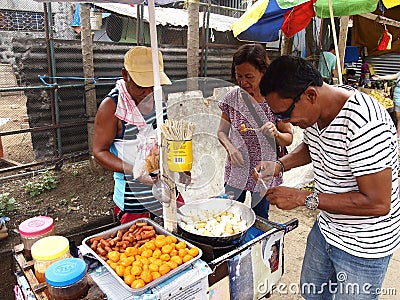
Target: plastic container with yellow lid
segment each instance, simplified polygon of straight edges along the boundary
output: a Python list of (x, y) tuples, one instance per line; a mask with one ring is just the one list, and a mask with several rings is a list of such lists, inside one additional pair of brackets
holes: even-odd
[(49, 236), (41, 239), (34, 243), (31, 248), (31, 254), (34, 260), (34, 264), (35, 274), (39, 282), (45, 282), (45, 272), (48, 267), (55, 262), (64, 258), (71, 257), (69, 250), (69, 243), (68, 239), (62, 236)]

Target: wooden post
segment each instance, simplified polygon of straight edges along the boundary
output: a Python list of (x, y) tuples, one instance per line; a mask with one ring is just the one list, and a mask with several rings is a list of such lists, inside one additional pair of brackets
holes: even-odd
[[(81, 17), (81, 40), (82, 46), (83, 66), (84, 78), (94, 78), (93, 46), (93, 41), (90, 22), (90, 8), (89, 4), (81, 4), (80, 19)], [(92, 163), (93, 147), (94, 125), (94, 118), (97, 110), (96, 95), (95, 84), (94, 86), (93, 80), (85, 80), (85, 89), (86, 111), (88, 118), (87, 128), (88, 130), (88, 140), (89, 158)]]
[(337, 42), (336, 28), (334, 20), (334, 17), (332, 4), (332, 0), (328, 0), (330, 16), (331, 23), (332, 33), (335, 49), (337, 65), (336, 70), (337, 68), (337, 73), (339, 85), (343, 83), (342, 76), (341, 63), (339, 57), (338, 40)]
[(0, 158), (3, 158), (4, 157), (4, 153), (3, 148), (1, 136), (0, 137)]
[(163, 152), (163, 155), (161, 155), (162, 162), (160, 166), (162, 168), (161, 177), (162, 175), (161, 181), (162, 179), (164, 183), (169, 189), (169, 193), (165, 195), (171, 199), (169, 205), (163, 205), (163, 210), (164, 228), (171, 232), (176, 232), (177, 228), (177, 211), (175, 182), (174, 179), (174, 173), (170, 171), (167, 166), (167, 142), (163, 134), (161, 134), (162, 146), (159, 153)]
[(283, 35), (282, 42), (281, 56), (282, 55), (292, 55), (293, 43), (293, 37), (289, 38)]
[(340, 25), (339, 40), (338, 44), (339, 52), (338, 54), (340, 59), (340, 64), (342, 67), (342, 72), (344, 69), (344, 60), (346, 45), (348, 30), (349, 16), (344, 16), (340, 18)]
[(314, 25), (312, 21), (311, 21), (306, 28), (305, 34), (306, 46), (306, 57), (309, 57), (314, 54), (314, 49), (313, 49), (315, 37), (314, 36)]

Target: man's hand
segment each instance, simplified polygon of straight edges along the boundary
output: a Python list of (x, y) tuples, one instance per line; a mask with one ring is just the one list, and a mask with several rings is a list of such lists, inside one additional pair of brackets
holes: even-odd
[(256, 165), (255, 170), (254, 177), (256, 181), (260, 178), (264, 180), (264, 181), (268, 181), (272, 179), (272, 177), (274, 177), (278, 176), (281, 171), (277, 166), (276, 162), (270, 161), (261, 161)]
[(289, 210), (301, 206), (305, 205), (305, 199), (310, 193), (310, 192), (282, 186), (277, 186), (279, 187), (274, 187), (267, 190), (266, 194), (266, 198), (271, 204), (275, 205), (279, 208), (285, 210)]

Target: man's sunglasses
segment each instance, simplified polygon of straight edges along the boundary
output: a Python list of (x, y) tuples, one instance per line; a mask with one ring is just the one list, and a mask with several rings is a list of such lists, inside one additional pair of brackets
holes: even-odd
[(289, 108), (285, 111), (281, 113), (274, 113), (274, 114), (278, 119), (283, 120), (288, 120), (291, 118), (291, 114), (296, 104), (300, 99), (301, 96), (313, 82), (314, 81), (311, 81), (305, 86), (297, 96), (293, 98), (293, 102)]

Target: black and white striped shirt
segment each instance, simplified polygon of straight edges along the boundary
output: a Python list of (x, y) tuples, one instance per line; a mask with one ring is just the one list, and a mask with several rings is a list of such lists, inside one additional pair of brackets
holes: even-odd
[(321, 211), (318, 220), (321, 231), (329, 243), (355, 256), (367, 258), (375, 258), (387, 256), (400, 247), (400, 208), (398, 174), (398, 148), (396, 128), (385, 108), (367, 94), (354, 90), (354, 94), (349, 98), (339, 113), (329, 126), (320, 131), (316, 123), (304, 131), (304, 142), (308, 145), (314, 169), (315, 190), (321, 193), (337, 194), (358, 191), (356, 177), (381, 171), (389, 166), (392, 170), (392, 182), (391, 205), (390, 213), (384, 216), (357, 216), (337, 214)]

